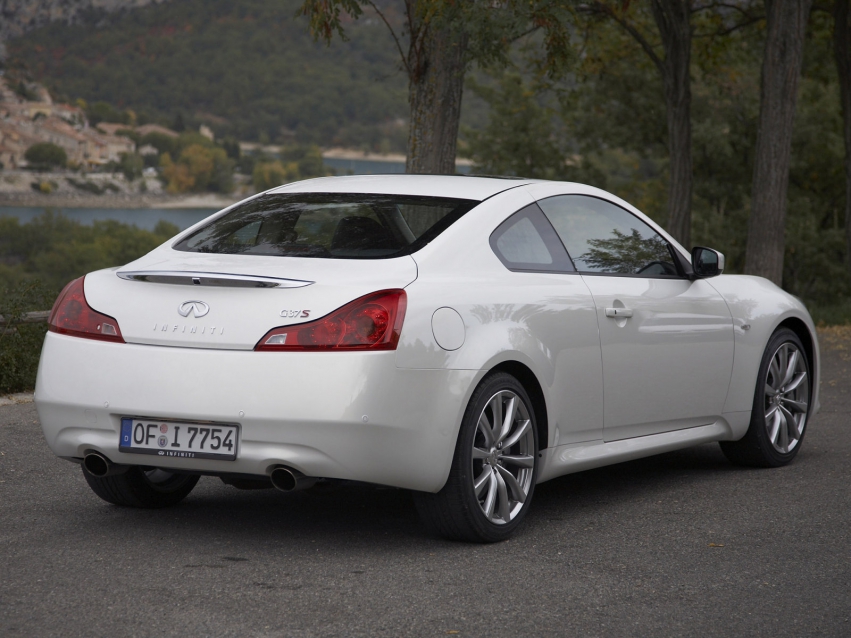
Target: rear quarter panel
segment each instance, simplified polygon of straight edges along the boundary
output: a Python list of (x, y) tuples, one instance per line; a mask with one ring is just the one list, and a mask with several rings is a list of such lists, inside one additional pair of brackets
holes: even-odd
[[(511, 272), (496, 257), (489, 244), (490, 234), (503, 220), (533, 201), (522, 189), (515, 189), (491, 198), (459, 220), (444, 236), (414, 255), (419, 271), (418, 279), (408, 287), (408, 309), (397, 354), (397, 367), (487, 371), (506, 361), (516, 361), (531, 369), (540, 383), (547, 405), (549, 432), (548, 441), (541, 441), (542, 446), (594, 440), (601, 438), (602, 416), (602, 370), (596, 314), (590, 292), (578, 274)], [(442, 307), (454, 308), (462, 317), (465, 329), (464, 345), (454, 350), (445, 350), (438, 345), (432, 330), (432, 315)]]

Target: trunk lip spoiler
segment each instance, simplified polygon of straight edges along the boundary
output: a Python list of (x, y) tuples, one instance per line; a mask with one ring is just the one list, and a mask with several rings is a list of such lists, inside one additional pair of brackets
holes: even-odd
[(256, 288), (298, 288), (313, 285), (314, 281), (299, 280), (264, 276), (209, 272), (143, 270), (145, 271), (118, 271), (115, 275), (124, 280), (175, 285), (218, 287)]

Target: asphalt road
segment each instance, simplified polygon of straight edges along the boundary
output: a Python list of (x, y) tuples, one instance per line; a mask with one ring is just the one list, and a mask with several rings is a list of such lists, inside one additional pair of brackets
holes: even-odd
[(33, 404), (0, 407), (0, 636), (434, 636), (851, 636), (851, 430), (850, 351), (824, 346), (822, 412), (810, 423), (802, 451), (791, 466), (774, 470), (750, 470), (731, 467), (714, 444), (561, 478), (539, 486), (527, 523), (511, 541), (484, 547), (434, 539), (423, 533), (409, 495), (401, 490), (345, 487), (287, 495), (273, 491), (240, 491), (207, 477), (179, 507), (158, 511), (133, 511), (104, 504), (88, 490), (78, 466), (55, 459), (44, 443)]

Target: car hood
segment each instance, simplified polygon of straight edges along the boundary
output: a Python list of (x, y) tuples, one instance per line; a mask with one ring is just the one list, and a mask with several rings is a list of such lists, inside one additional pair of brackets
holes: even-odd
[(252, 349), (271, 328), (308, 322), (321, 317), (363, 295), (380, 290), (405, 287), (417, 278), (417, 266), (411, 257), (371, 260), (327, 259), (186, 253), (162, 248), (126, 266), (90, 273), (85, 280), (85, 297), (93, 309), (116, 319), (124, 339), (128, 343), (215, 349)]

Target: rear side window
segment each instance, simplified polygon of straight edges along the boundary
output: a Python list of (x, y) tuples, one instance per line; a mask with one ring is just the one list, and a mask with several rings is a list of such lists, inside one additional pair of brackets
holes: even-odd
[(236, 207), (175, 245), (175, 249), (188, 252), (331, 258), (388, 258), (412, 253), (432, 240), (478, 203), (478, 201), (425, 197), (351, 194), (271, 194), (259, 197)]
[(591, 273), (636, 275), (646, 277), (660, 277), (679, 276), (668, 242), (647, 224), (623, 208), (602, 199), (581, 195), (563, 195), (540, 200), (538, 203), (555, 229), (579, 272)]
[(495, 253), (508, 269), (518, 271), (557, 272), (570, 272), (574, 270), (569, 258), (550, 224), (537, 205), (533, 204), (517, 212), (500, 225), (491, 235), (490, 244)]

